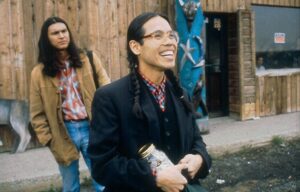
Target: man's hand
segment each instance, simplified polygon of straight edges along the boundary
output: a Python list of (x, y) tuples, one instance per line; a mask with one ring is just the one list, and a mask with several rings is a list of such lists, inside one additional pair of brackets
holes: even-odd
[(177, 165), (166, 168), (162, 170), (158, 171), (156, 178), (156, 183), (159, 188), (166, 192), (179, 192), (183, 190), (185, 185), (187, 182), (186, 178), (181, 174), (181, 170), (187, 168), (185, 164), (179, 164), (181, 165)]
[(203, 163), (203, 158), (198, 154), (188, 154), (183, 158), (179, 161), (180, 166), (181, 165), (186, 165), (188, 172), (189, 177), (192, 179), (193, 179), (198, 171), (201, 167)]

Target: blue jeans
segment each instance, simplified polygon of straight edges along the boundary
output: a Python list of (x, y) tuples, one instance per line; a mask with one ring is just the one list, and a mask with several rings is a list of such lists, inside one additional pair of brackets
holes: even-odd
[[(87, 166), (90, 172), (91, 172), (91, 164), (90, 160), (87, 155), (87, 150), (89, 138), (89, 133), (90, 125), (88, 120), (83, 120), (85, 121), (73, 122), (65, 122), (65, 125), (70, 136), (72, 140), (79, 152), (81, 152)], [(59, 170), (62, 177), (63, 187), (63, 192), (80, 192), (80, 181), (79, 174), (80, 176), (79, 167), (79, 160), (74, 160), (69, 166), (59, 165)], [(96, 192), (100, 192), (104, 190), (104, 186), (98, 184), (93, 180), (92, 179), (93, 185), (93, 186)]]

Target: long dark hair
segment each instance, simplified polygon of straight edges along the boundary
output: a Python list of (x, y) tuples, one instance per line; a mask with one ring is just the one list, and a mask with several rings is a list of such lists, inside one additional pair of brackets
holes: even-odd
[[(133, 112), (137, 118), (142, 119), (143, 117), (141, 107), (139, 102), (140, 98), (140, 84), (139, 84), (137, 68), (139, 64), (137, 56), (134, 54), (130, 48), (129, 43), (132, 39), (136, 41), (143, 45), (143, 37), (145, 33), (143, 26), (146, 22), (153, 18), (158, 16), (164, 18), (170, 24), (169, 20), (166, 15), (151, 12), (147, 12), (140, 15), (133, 19), (128, 28), (127, 35), (127, 59), (129, 63), (130, 73), (132, 82), (134, 89), (134, 103), (132, 108)], [(184, 94), (182, 89), (179, 84), (177, 78), (174, 74), (172, 70), (166, 70), (165, 73), (168, 79), (172, 84), (175, 91), (175, 95), (181, 100), (184, 105), (187, 111), (194, 113), (191, 103), (187, 99)]]
[(49, 40), (48, 35), (48, 29), (50, 25), (57, 23), (64, 23), (66, 26), (69, 33), (70, 41), (69, 45), (67, 49), (68, 52), (70, 56), (70, 65), (73, 67), (81, 67), (82, 65), (79, 55), (79, 50), (76, 45), (73, 39), (73, 37), (68, 25), (67, 24), (64, 20), (58, 17), (49, 17), (43, 24), (41, 30), (40, 36), (38, 44), (39, 52), (38, 58), (38, 62), (44, 64), (43, 72), (44, 74), (49, 76), (54, 77), (60, 69), (59, 66), (59, 61), (57, 56), (57, 52), (56, 48), (52, 46)]

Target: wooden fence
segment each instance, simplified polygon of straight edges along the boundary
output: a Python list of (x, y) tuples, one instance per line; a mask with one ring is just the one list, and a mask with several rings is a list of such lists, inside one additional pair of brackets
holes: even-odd
[(272, 74), (261, 75), (256, 77), (256, 117), (263, 116), (267, 116), (279, 114), (283, 113), (300, 111), (300, 71), (298, 72), (290, 73), (283, 75), (276, 75)]

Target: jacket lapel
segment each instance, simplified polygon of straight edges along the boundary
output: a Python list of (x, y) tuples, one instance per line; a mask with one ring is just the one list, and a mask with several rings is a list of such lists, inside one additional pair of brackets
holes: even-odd
[(186, 124), (185, 120), (187, 119), (186, 116), (185, 109), (183, 105), (179, 100), (174, 94), (174, 90), (170, 82), (167, 82), (169, 87), (170, 91), (171, 98), (174, 104), (174, 107), (177, 119), (178, 126), (179, 130), (179, 134), (180, 150), (183, 151), (184, 151), (184, 146), (185, 140), (187, 137), (186, 133), (188, 132), (184, 130), (186, 127), (185, 123)]
[(58, 89), (60, 89), (59, 84), (59, 78), (58, 80), (57, 76), (53, 77), (49, 77), (51, 83), (56, 87), (57, 87), (57, 91), (61, 91)]
[(160, 143), (160, 135), (159, 120), (157, 114), (157, 113), (150, 97), (151, 96), (148, 91), (146, 85), (142, 82), (140, 80), (141, 88), (141, 98), (140, 102), (143, 113), (148, 122), (150, 140), (154, 141), (154, 143)]

